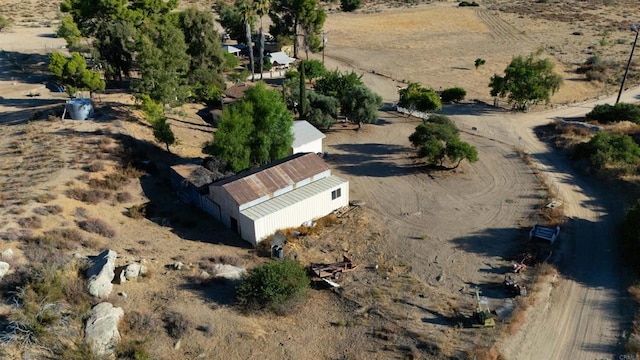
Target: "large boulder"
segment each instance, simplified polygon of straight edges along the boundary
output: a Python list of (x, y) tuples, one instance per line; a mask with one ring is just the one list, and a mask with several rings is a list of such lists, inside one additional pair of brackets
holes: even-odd
[(94, 258), (92, 259), (91, 264), (87, 271), (88, 290), (91, 295), (100, 298), (106, 298), (111, 292), (113, 287), (112, 282), (115, 275), (115, 261), (117, 257), (117, 252), (110, 250), (105, 250)]
[(10, 268), (10, 264), (0, 261), (0, 279), (5, 276), (8, 272)]
[(214, 276), (218, 278), (223, 278), (229, 280), (240, 280), (246, 273), (246, 269), (244, 268), (231, 265), (227, 264), (217, 264), (219, 263), (213, 265), (214, 272)]
[(113, 307), (112, 303), (104, 302), (96, 305), (92, 308), (91, 315), (87, 320), (85, 326), (85, 343), (89, 345), (97, 356), (103, 356), (113, 354), (115, 348), (121, 337), (117, 326), (124, 314), (122, 308)]
[(127, 280), (132, 280), (144, 275), (147, 274), (147, 267), (138, 263), (130, 263), (125, 267), (124, 271), (124, 275)]

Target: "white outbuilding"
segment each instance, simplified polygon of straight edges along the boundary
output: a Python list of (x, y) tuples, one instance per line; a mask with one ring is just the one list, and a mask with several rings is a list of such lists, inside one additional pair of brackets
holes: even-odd
[(281, 229), (300, 226), (313, 221), (349, 204), (349, 182), (337, 176), (333, 176), (327, 164), (316, 153), (298, 153), (276, 162), (212, 183), (209, 188), (209, 195), (203, 198), (210, 203), (214, 217), (254, 246), (270, 235)]
[(320, 131), (308, 122), (304, 120), (299, 120), (294, 122), (292, 129), (294, 140), (292, 146), (292, 154), (308, 152), (315, 153), (323, 153), (323, 148), (322, 144), (323, 140), (326, 136)]

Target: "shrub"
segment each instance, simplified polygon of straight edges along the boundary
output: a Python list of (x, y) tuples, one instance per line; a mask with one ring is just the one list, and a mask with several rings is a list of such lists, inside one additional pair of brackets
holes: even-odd
[(345, 12), (351, 12), (356, 10), (360, 8), (362, 4), (360, 0), (341, 0), (340, 2), (341, 6), (341, 10)]
[(115, 236), (115, 232), (106, 222), (101, 219), (97, 218), (89, 218), (89, 219), (78, 222), (78, 226), (82, 229), (88, 232), (95, 233), (105, 237), (111, 238)]
[(148, 342), (145, 340), (126, 340), (120, 342), (116, 347), (116, 351), (115, 351), (117, 359), (147, 360), (151, 360), (152, 358), (148, 350)]
[(123, 321), (124, 325), (123, 329), (125, 334), (129, 333), (141, 336), (146, 336), (152, 331), (158, 328), (159, 324), (159, 320), (153, 312), (147, 312), (132, 311), (125, 314)]
[(468, 1), (462, 1), (457, 5), (460, 7), (477, 7), (480, 5), (475, 1), (470, 2)]
[(170, 336), (176, 339), (180, 339), (190, 331), (193, 326), (190, 321), (186, 318), (184, 314), (176, 312), (171, 312), (166, 314), (163, 320), (165, 321), (165, 327), (167, 331)]
[(116, 200), (117, 202), (122, 203), (131, 201), (133, 197), (132, 196), (129, 192), (120, 192), (116, 194)]
[(445, 90), (441, 92), (440, 96), (442, 101), (445, 102), (449, 103), (454, 102), (456, 103), (461, 101), (465, 99), (466, 94), (466, 90), (462, 88), (458, 87), (452, 87), (454, 88), (445, 89)]
[(3, 16), (1, 14), (0, 17), (0, 32), (7, 28), (11, 23), (11, 21)]
[(596, 105), (593, 110), (586, 114), (586, 119), (597, 121), (601, 123), (613, 123), (627, 120), (640, 125), (640, 107), (634, 104), (626, 103), (618, 103), (614, 105), (606, 104)]
[(609, 175), (617, 171), (617, 175), (622, 175), (632, 173), (636, 171), (638, 162), (640, 161), (640, 147), (630, 136), (622, 134), (614, 134), (603, 132), (599, 132), (588, 142), (576, 146), (574, 150), (574, 157), (579, 158), (587, 158), (593, 168), (598, 171), (606, 168)]
[(48, 205), (46, 206), (34, 209), (33, 212), (39, 215), (43, 215), (44, 216), (49, 215), (53, 215), (61, 213), (63, 211), (61, 206), (57, 205)]
[(486, 60), (481, 58), (477, 58), (474, 62), (474, 67), (475, 65), (476, 70), (481, 66), (485, 64), (486, 64)]
[(40, 203), (47, 203), (57, 198), (57, 195), (53, 193), (48, 192), (37, 195), (35, 198), (36, 201)]
[(37, 229), (42, 227), (42, 222), (39, 216), (31, 216), (31, 217), (27, 217), (18, 219), (18, 224), (23, 228)]
[(254, 269), (249, 273), (237, 287), (237, 299), (240, 306), (247, 310), (251, 310), (268, 309), (274, 311), (280, 306), (285, 308), (296, 300), (300, 299), (306, 292), (309, 286), (309, 280), (307, 276), (305, 268), (297, 261), (289, 259), (283, 259), (282, 261), (270, 262)]
[(127, 216), (133, 219), (140, 219), (145, 218), (146, 214), (146, 209), (147, 205), (145, 204), (142, 204), (138, 205), (134, 205), (128, 208), (126, 212)]
[(97, 161), (94, 162), (87, 166), (87, 170), (91, 172), (99, 172), (105, 170), (105, 166), (104, 163)]
[(108, 200), (111, 196), (110, 192), (98, 189), (92, 189), (88, 190), (77, 188), (71, 188), (66, 191), (67, 197), (90, 204), (96, 204), (104, 200)]

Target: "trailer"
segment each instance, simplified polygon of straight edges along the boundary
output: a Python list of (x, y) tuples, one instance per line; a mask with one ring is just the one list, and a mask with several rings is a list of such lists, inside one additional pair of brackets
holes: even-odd
[(345, 256), (343, 256), (343, 262), (330, 263), (326, 264), (322, 263), (313, 263), (310, 265), (310, 269), (313, 275), (323, 280), (327, 280), (340, 281), (342, 278), (344, 273), (350, 272), (358, 268), (358, 265), (353, 264), (352, 260)]

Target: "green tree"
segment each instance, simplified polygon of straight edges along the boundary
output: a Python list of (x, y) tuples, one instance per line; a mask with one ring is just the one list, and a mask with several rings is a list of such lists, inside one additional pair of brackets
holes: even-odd
[(325, 75), (326, 71), (324, 65), (321, 61), (317, 60), (304, 60), (299, 63), (304, 69), (306, 79), (310, 81), (320, 78)]
[(66, 85), (68, 93), (72, 94), (77, 90), (88, 90), (91, 92), (100, 91), (105, 89), (105, 82), (101, 78), (98, 72), (87, 69), (87, 65), (83, 56), (76, 52), (72, 53), (70, 59), (61, 54), (56, 52), (50, 55), (50, 60), (49, 69), (53, 74), (55, 80)]
[(293, 117), (286, 107), (279, 92), (267, 89), (263, 83), (259, 82), (256, 86), (246, 90), (243, 99), (224, 109), (218, 129), (214, 136), (214, 153), (227, 163), (235, 173), (252, 165), (262, 165), (286, 157), (289, 153), (293, 140), (292, 128), (293, 122)]
[(441, 99), (441, 101), (447, 103), (451, 103), (453, 102), (457, 103), (465, 99), (466, 94), (466, 90), (460, 87), (452, 87), (454, 88), (449, 88), (442, 91), (440, 95)]
[[(218, 1), (215, 6), (216, 12), (218, 15), (218, 21), (230, 38), (240, 42), (245, 36), (245, 20), (244, 14), (240, 11), (241, 7), (241, 0), (236, 0), (234, 4), (230, 4), (225, 1)], [(255, 21), (255, 18), (248, 18), (249, 21)], [(253, 27), (255, 23), (251, 22), (249, 26)]]
[(170, 145), (175, 144), (176, 140), (175, 136), (170, 126), (164, 113), (164, 105), (155, 101), (147, 94), (140, 94), (138, 98), (143, 115), (152, 128), (154, 136), (158, 142), (165, 144), (166, 150), (171, 154)]
[(251, 270), (238, 286), (236, 291), (237, 295), (238, 304), (246, 310), (255, 310), (266, 309), (278, 312), (290, 306), (292, 302), (301, 299), (305, 294), (309, 287), (310, 282), (306, 274), (306, 270), (299, 262), (286, 258), (281, 261), (270, 262)]
[(426, 112), (433, 112), (442, 109), (442, 105), (439, 95), (432, 89), (425, 88), (417, 83), (411, 83), (405, 88), (399, 90), (399, 99), (398, 106), (404, 108), (408, 109), (410, 113), (415, 111)]
[(218, 101), (225, 86), (221, 73), (225, 61), (218, 33), (215, 29), (214, 19), (212, 13), (189, 8), (177, 14), (177, 22), (184, 36), (190, 61), (187, 77), (188, 83), (191, 87), (195, 100), (210, 103)]
[(634, 104), (621, 102), (614, 105), (607, 104), (597, 105), (588, 113), (584, 116), (590, 120), (595, 120), (601, 123), (611, 123), (623, 121), (630, 121), (640, 125), (640, 106)]
[(236, 172), (250, 167), (251, 149), (251, 136), (255, 131), (253, 123), (253, 108), (251, 103), (240, 101), (224, 109), (218, 124), (218, 128), (214, 136), (214, 153), (218, 158), (223, 159), (230, 168)]
[(155, 101), (165, 104), (178, 104), (184, 101), (188, 94), (186, 86), (186, 76), (188, 72), (190, 61), (182, 32), (170, 22), (165, 21), (152, 25), (142, 33), (137, 44), (138, 51), (137, 60), (141, 77), (134, 84), (134, 91), (147, 94)]
[(453, 168), (458, 168), (461, 162), (466, 159), (471, 163), (477, 162), (478, 156), (477, 149), (471, 145), (465, 142), (457, 140), (447, 142), (446, 146), (445, 153), (449, 161), (456, 163)]
[(455, 125), (448, 117), (440, 115), (432, 115), (428, 120), (416, 127), (415, 131), (409, 137), (411, 144), (418, 149), (418, 156), (425, 159), (425, 162), (429, 165), (436, 165), (443, 166), (445, 159), (455, 164), (453, 168), (457, 168), (463, 160), (467, 160), (472, 163), (478, 160), (477, 150), (469, 144), (460, 140), (459, 135), (459, 131)]
[(168, 122), (167, 123), (167, 118), (164, 116), (152, 123), (153, 134), (157, 141), (164, 143), (168, 152), (171, 153), (169, 146), (174, 144), (176, 141), (175, 136)]
[(382, 104), (382, 98), (363, 85), (354, 87), (346, 94), (341, 110), (343, 114), (347, 116), (350, 120), (358, 123), (358, 127), (361, 128), (362, 123), (375, 123), (378, 118), (378, 110)]
[(338, 113), (339, 102), (336, 98), (319, 94), (311, 90), (308, 95), (310, 110), (307, 115), (307, 120), (313, 125), (318, 128), (328, 129), (334, 124), (335, 124)]
[(348, 93), (354, 88), (358, 86), (363, 86), (362, 76), (352, 71), (348, 73), (342, 73), (337, 70), (327, 72), (315, 82), (314, 90), (320, 94), (337, 98), (343, 108), (348, 101)]
[(272, 25), (270, 31), (274, 36), (284, 36), (293, 38), (294, 52), (293, 57), (298, 58), (299, 48), (299, 39), (300, 35), (304, 36), (305, 44), (318, 44), (317, 49), (321, 43), (320, 34), (326, 18), (326, 14), (319, 4), (317, 0), (271, 0), (270, 17), (272, 21)]
[(123, 81), (123, 77), (128, 78), (134, 65), (134, 55), (136, 51), (136, 40), (139, 35), (137, 30), (133, 23), (125, 20), (112, 20), (99, 23), (96, 27), (95, 35), (93, 43), (94, 52), (94, 56), (101, 65), (107, 78), (113, 80)]
[(509, 103), (516, 109), (522, 111), (528, 109), (531, 105), (535, 105), (543, 101), (549, 104), (551, 95), (558, 91), (563, 81), (562, 77), (554, 72), (554, 65), (552, 61), (548, 59), (539, 59), (533, 54), (526, 57), (519, 56), (513, 58), (511, 62), (505, 70), (505, 76), (500, 76), (496, 74), (492, 76), (489, 86), (491, 89), (491, 96), (497, 96), (501, 98), (507, 97)]
[(474, 63), (476, 71), (480, 66), (486, 64), (486, 60), (481, 58), (477, 58)]
[(73, 20), (73, 16), (67, 15), (62, 18), (61, 23), (56, 33), (57, 36), (65, 39), (67, 43), (67, 47), (72, 50), (77, 49), (80, 42), (82, 38), (81, 33), (76, 24)]

